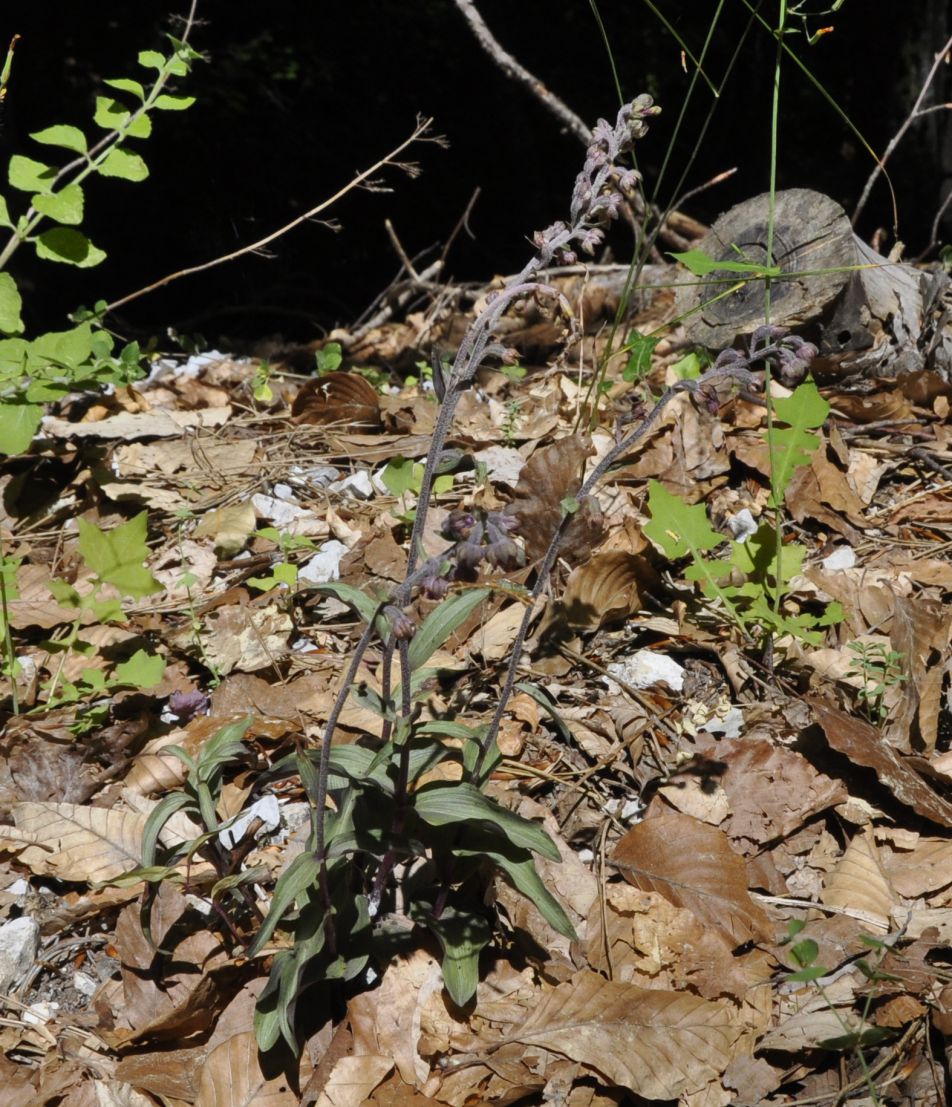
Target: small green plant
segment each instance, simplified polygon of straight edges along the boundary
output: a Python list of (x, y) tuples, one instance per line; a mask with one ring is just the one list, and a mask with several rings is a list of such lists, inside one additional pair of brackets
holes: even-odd
[[(398, 455), (390, 460), (382, 472), (380, 478), (389, 492), (402, 500), (409, 492), (419, 497), (423, 486), (424, 465)], [(454, 481), (452, 473), (441, 473), (433, 479), (432, 492), (436, 494), (442, 494), (452, 489)], [(405, 522), (412, 522), (416, 512), (405, 508), (400, 518)]]
[(513, 445), (520, 418), (520, 412), (524, 401), (517, 399), (512, 399), (506, 403), (505, 412), (505, 417), (502, 426), (503, 440), (508, 445)]
[(76, 314), (72, 329), (25, 338), (21, 296), (15, 280), (5, 269), (17, 248), (30, 244), (39, 258), (82, 268), (97, 266), (106, 256), (80, 229), (85, 209), (85, 183), (93, 176), (137, 182), (149, 176), (145, 161), (129, 145), (150, 136), (154, 111), (181, 111), (191, 106), (194, 98), (171, 94), (166, 89), (172, 79), (185, 76), (198, 55), (185, 41), (168, 36), (171, 48), (167, 55), (151, 50), (139, 53), (139, 66), (154, 74), (148, 87), (131, 78), (105, 80), (107, 87), (131, 99), (131, 105), (111, 95), (97, 96), (93, 122), (106, 133), (92, 143), (80, 127), (55, 124), (29, 136), (40, 146), (75, 155), (60, 167), (20, 154), (10, 157), (6, 179), (12, 192), (26, 195), (21, 203), (0, 194), (0, 227), (11, 232), (0, 252), (0, 452), (13, 455), (27, 449), (39, 426), (44, 404), (57, 401), (73, 391), (96, 391), (108, 384), (121, 385), (141, 376), (141, 352), (137, 343), (128, 343), (116, 354), (114, 338), (97, 323), (106, 304)]
[(282, 558), (273, 565), (268, 575), (247, 578), (249, 586), (266, 592), (283, 585), (292, 591), (296, 589), (298, 582), (298, 567), (291, 559), (291, 555), (299, 551), (313, 551), (318, 547), (307, 537), (288, 534), (273, 527), (266, 527), (258, 530), (256, 535), (273, 542), (279, 547)]
[(68, 681), (62, 676), (67, 658), (72, 655), (89, 656), (94, 648), (82, 639), (83, 617), (90, 616), (98, 623), (123, 622), (122, 597), (139, 599), (162, 590), (162, 586), (144, 565), (148, 552), (146, 533), (147, 518), (145, 512), (106, 533), (84, 519), (79, 520), (79, 552), (84, 564), (93, 574), (89, 590), (82, 593), (73, 585), (61, 579), (49, 581), (50, 592), (60, 605), (76, 613), (65, 636), (44, 644), (50, 652), (63, 655), (57, 671), (44, 686), (45, 696), (44, 708), (80, 702), (93, 696), (127, 687), (148, 688), (160, 683), (166, 664), (161, 658), (141, 648), (128, 659), (107, 670), (97, 663), (86, 668), (76, 681)]
[(871, 1103), (878, 1106), (882, 1101), (876, 1088), (866, 1058), (865, 1049), (880, 1045), (895, 1036), (894, 1030), (870, 1025), (870, 1016), (879, 984), (899, 982), (899, 978), (882, 970), (881, 963), (891, 947), (885, 941), (866, 934), (859, 934), (859, 941), (873, 953), (872, 958), (858, 957), (854, 964), (870, 985), (858, 1013), (846, 1013), (833, 1002), (823, 981), (831, 971), (818, 963), (819, 947), (813, 939), (801, 938), (795, 942), (807, 925), (801, 919), (788, 922), (787, 935), (781, 944), (790, 944), (791, 958), (800, 968), (783, 976), (788, 983), (810, 983), (823, 999), (841, 1027), (842, 1034), (820, 1041), (818, 1046), (828, 1050), (852, 1053), (863, 1075)]
[[(800, 572), (807, 549), (797, 544), (785, 544), (777, 523), (763, 523), (747, 541), (731, 541), (728, 556), (712, 556), (728, 540), (710, 526), (704, 504), (688, 505), (654, 480), (649, 486), (648, 510), (652, 518), (643, 530), (671, 562), (690, 557), (686, 578), (697, 583), (705, 597), (719, 604), (734, 625), (744, 632), (758, 636), (788, 634), (817, 646), (822, 640), (822, 629), (841, 620), (841, 606), (832, 602), (820, 616), (804, 612), (792, 615), (783, 610), (792, 579)], [(784, 491), (796, 469), (808, 464), (820, 441), (814, 432), (823, 423), (829, 408), (812, 382), (801, 384), (788, 399), (767, 399), (771, 416), (768, 438), (770, 454), (770, 508), (778, 514), (783, 504)]]
[(315, 352), (316, 367), (319, 377), (339, 370), (343, 360), (341, 344), (337, 342), (330, 342)]
[(846, 645), (854, 656), (854, 665), (847, 673), (847, 677), (861, 678), (862, 684), (858, 691), (858, 698), (863, 711), (869, 721), (878, 727), (886, 721), (889, 711), (886, 699), (889, 692), (903, 684), (908, 678), (903, 668), (904, 656), (902, 652), (886, 648), (885, 643), (854, 641)]
[[(371, 922), (389, 903), (387, 880), (395, 867), (424, 862), (405, 886), (410, 917), (433, 932), (443, 950), (444, 983), (455, 1004), (466, 1004), (477, 989), (479, 953), (491, 938), (492, 927), (483, 902), (483, 870), (487, 863), (505, 874), (559, 932), (573, 937), (572, 923), (537, 875), (532, 853), (558, 860), (558, 849), (539, 826), (504, 809), (482, 793), (500, 757), (495, 745), (485, 758), (481, 731), (447, 719), (422, 722), (417, 705), (427, 699), (436, 671), (426, 663), (488, 597), (487, 588), (467, 589), (444, 600), (407, 639), (409, 620), (394, 608), (379, 604), (351, 585), (325, 584), (319, 589), (353, 606), (371, 627), (400, 642), (401, 680), (393, 695), (355, 682), (351, 690), (357, 702), (381, 718), (381, 734), (372, 744), (338, 745), (325, 751), (302, 749), (281, 759), (259, 782), (262, 787), (286, 776), (299, 776), (311, 805), (311, 832), (304, 852), (294, 859), (276, 882), (267, 916), (262, 920), (248, 892), (262, 874), (233, 868), (219, 836), (229, 826), (218, 811), (224, 771), (250, 754), (241, 740), (249, 720), (222, 729), (194, 759), (176, 746), (166, 748), (188, 767), (186, 787), (165, 797), (149, 816), (144, 835), (142, 867), (124, 875), (119, 882), (182, 880), (183, 866), (200, 859), (212, 863), (218, 876), (208, 896), (249, 957), (274, 954), (270, 980), (259, 1000), (255, 1023), (260, 1047), (266, 1051), (283, 1039), (295, 1050), (294, 1013), (300, 995), (313, 980), (352, 980), (373, 960), (386, 962), (392, 954), (385, 933), (375, 932)], [(194, 838), (160, 846), (162, 831), (177, 812), (189, 815), (202, 829)], [(377, 875), (369, 888), (354, 887), (355, 865), (376, 857)], [(426, 779), (435, 767), (456, 764), (469, 779)]]

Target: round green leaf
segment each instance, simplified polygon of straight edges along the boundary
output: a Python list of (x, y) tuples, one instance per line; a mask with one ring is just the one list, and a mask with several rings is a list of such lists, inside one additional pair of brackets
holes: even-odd
[(106, 257), (105, 252), (94, 246), (81, 232), (66, 227), (58, 227), (42, 233), (35, 241), (37, 256), (44, 259), (62, 262), (84, 268), (92, 267), (101, 263)]
[(35, 195), (32, 202), (35, 209), (57, 222), (63, 224), (77, 225), (82, 222), (84, 205), (84, 198), (83, 191), (80, 185), (73, 183), (67, 185), (57, 192), (53, 193)]
[(42, 407), (30, 404), (5, 402), (0, 404), (0, 454), (12, 455), (21, 453), (28, 449), (39, 426), (43, 411)]
[(35, 193), (42, 193), (49, 192), (56, 176), (56, 170), (48, 165), (20, 155), (13, 155), (9, 161), (8, 179), (11, 186), (20, 190)]
[(18, 289), (12, 276), (8, 273), (0, 271), (0, 331), (9, 334), (18, 334), (23, 332), (23, 322), (20, 314), (22, 303)]
[(33, 133), (29, 137), (42, 144), (62, 147), (80, 153), (86, 153), (88, 147), (85, 135), (79, 128), (68, 125), (55, 125)]
[(149, 174), (147, 166), (140, 156), (114, 146), (97, 166), (98, 172), (103, 176), (123, 179), (135, 182), (145, 180)]
[(109, 87), (135, 95), (140, 101), (145, 99), (145, 91), (142, 85), (138, 82), (134, 80), (126, 78), (121, 78), (117, 79), (106, 79), (103, 83)]
[(195, 102), (196, 97), (184, 96), (176, 96), (166, 94), (158, 96), (154, 103), (154, 107), (161, 110), (181, 111), (190, 108)]

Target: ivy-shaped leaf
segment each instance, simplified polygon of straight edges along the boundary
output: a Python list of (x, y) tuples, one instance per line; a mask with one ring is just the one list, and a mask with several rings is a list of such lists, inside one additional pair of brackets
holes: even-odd
[(146, 544), (147, 514), (143, 512), (134, 518), (106, 533), (84, 519), (78, 520), (79, 536), (79, 550), (87, 566), (102, 580), (115, 586), (122, 595), (138, 599), (161, 590), (162, 586), (143, 564), (150, 553)]
[(788, 397), (771, 400), (775, 420), (788, 425), (780, 428), (774, 427), (769, 437), (771, 465), (771, 506), (778, 507), (783, 505), (785, 491), (796, 469), (810, 464), (811, 457), (819, 445), (819, 438), (812, 431), (822, 426), (830, 410), (828, 402), (820, 395), (815, 383), (808, 381), (801, 385)]

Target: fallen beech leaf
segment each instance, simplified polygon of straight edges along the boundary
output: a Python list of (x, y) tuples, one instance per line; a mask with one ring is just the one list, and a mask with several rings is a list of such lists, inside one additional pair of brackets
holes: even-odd
[(94, 883), (108, 880), (141, 864), (141, 843), (147, 815), (126, 811), (51, 802), (24, 802), (15, 805), (12, 810), (16, 828), (0, 827), (0, 836), (20, 849), (20, 861), (38, 875), (53, 876), (61, 880)]
[[(563, 501), (576, 495), (582, 484), (581, 470), (584, 460), (594, 452), (589, 440), (568, 436), (535, 451), (522, 470), (513, 498), (506, 511), (518, 521), (517, 533), (524, 539), (530, 560), (538, 560), (544, 556), (561, 521), (563, 514)], [(602, 523), (596, 500), (587, 496), (565, 527), (560, 555), (571, 563), (579, 563), (586, 560), (602, 536)]]
[(262, 1073), (257, 1045), (253, 1031), (234, 1035), (214, 1048), (209, 1054), (201, 1075), (195, 1107), (297, 1107), (298, 1097), (291, 1089), (284, 1073), (269, 1079)]
[(898, 905), (898, 898), (891, 886), (881, 863), (877, 847), (867, 827), (867, 834), (859, 834), (850, 842), (836, 867), (826, 878), (820, 898), (823, 904), (859, 910), (879, 920), (883, 931), (888, 930), (891, 910)]
[(361, 1055), (341, 1058), (334, 1067), (323, 1090), (316, 1100), (316, 1107), (356, 1107), (369, 1097), (378, 1084), (384, 1079), (393, 1067), (393, 1060), (382, 1055)]
[(349, 427), (370, 429), (381, 425), (379, 396), (371, 384), (361, 375), (344, 372), (333, 372), (310, 381), (301, 388), (292, 405), (293, 422), (300, 424), (336, 424)]
[(706, 1001), (690, 994), (646, 989), (629, 984), (608, 981), (593, 971), (584, 969), (546, 995), (521, 1026), (509, 1035), (509, 1039), (559, 1052), (604, 1075), (615, 1084), (650, 1099), (669, 1099), (699, 1091), (718, 1078), (732, 1059), (743, 1028), (730, 1004)]
[(659, 577), (644, 556), (617, 550), (594, 555), (588, 562), (572, 571), (560, 602), (555, 607), (553, 617), (574, 629), (592, 630), (628, 616), (644, 607), (644, 594), (660, 587)]
[(952, 805), (933, 791), (917, 773), (903, 762), (898, 753), (886, 743), (878, 730), (868, 723), (837, 709), (814, 697), (805, 698), (832, 748), (845, 756), (853, 763), (874, 770), (877, 778), (901, 803), (911, 808), (922, 817), (943, 826), (952, 827)]
[(735, 946), (772, 937), (773, 928), (767, 915), (751, 898), (748, 891), (746, 866), (742, 857), (733, 851), (724, 832), (686, 815), (671, 814), (647, 819), (634, 827), (619, 841), (612, 859), (628, 882), (640, 889), (659, 893), (676, 906), (688, 908), (701, 920), (721, 930)]
[(758, 1043), (758, 1050), (776, 1050), (795, 1052), (817, 1046), (821, 1042), (842, 1037), (846, 1033), (863, 1029), (864, 1025), (859, 1015), (849, 1008), (825, 1007), (795, 1015), (783, 1022), (763, 1036)]
[(233, 557), (242, 549), (256, 526), (256, 516), (254, 507), (250, 501), (225, 506), (206, 512), (193, 532), (192, 538), (213, 537), (215, 549), (224, 557)]

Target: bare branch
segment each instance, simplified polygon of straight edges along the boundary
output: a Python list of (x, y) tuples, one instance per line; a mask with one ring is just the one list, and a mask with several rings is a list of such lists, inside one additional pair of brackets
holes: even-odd
[(591, 140), (591, 129), (539, 80), (506, 51), (494, 36), (471, 0), (453, 0), (466, 20), (481, 46), (508, 76), (525, 85), (562, 124), (570, 132), (587, 145)]
[(950, 108), (950, 104), (938, 105), (923, 109), (922, 104), (943, 60), (952, 48), (952, 37), (950, 37), (936, 55), (919, 93), (907, 117), (887, 146), (883, 154), (867, 180), (853, 213), (851, 221), (854, 227), (867, 202), (873, 187), (880, 174), (884, 172), (886, 163), (912, 124), (919, 118), (937, 108)]
[(174, 272), (109, 304), (106, 311), (111, 312), (178, 279), (204, 271), (262, 249), (302, 224), (314, 218), (355, 188), (364, 187), (374, 174), (387, 165), (407, 170), (407, 165), (396, 161), (399, 155), (413, 143), (419, 140), (441, 141), (427, 134), (433, 119), (418, 120), (413, 133), (392, 151), (369, 168), (356, 175), (350, 182), (327, 199), (273, 232), (239, 249), (204, 263)]

